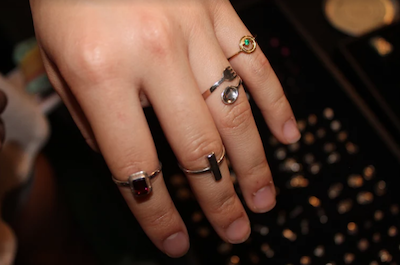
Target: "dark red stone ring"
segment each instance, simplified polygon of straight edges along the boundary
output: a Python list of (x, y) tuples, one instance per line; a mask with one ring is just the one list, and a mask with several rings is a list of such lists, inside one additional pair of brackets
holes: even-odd
[(160, 161), (159, 168), (153, 172), (149, 175), (145, 171), (141, 171), (130, 175), (127, 181), (121, 181), (117, 180), (113, 175), (112, 177), (113, 181), (119, 186), (124, 187), (130, 187), (133, 195), (136, 197), (139, 197), (147, 195), (151, 193), (152, 191), (151, 179), (155, 178), (162, 170), (162, 165)]

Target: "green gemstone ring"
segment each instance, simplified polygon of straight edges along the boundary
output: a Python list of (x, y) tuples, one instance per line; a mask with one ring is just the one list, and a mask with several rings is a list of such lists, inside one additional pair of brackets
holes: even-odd
[(239, 46), (240, 50), (235, 54), (229, 57), (228, 60), (232, 59), (234, 57), (240, 53), (243, 52), (249, 54), (254, 52), (257, 46), (257, 41), (256, 43), (255, 37), (251, 36), (243, 36), (240, 41), (239, 44)]

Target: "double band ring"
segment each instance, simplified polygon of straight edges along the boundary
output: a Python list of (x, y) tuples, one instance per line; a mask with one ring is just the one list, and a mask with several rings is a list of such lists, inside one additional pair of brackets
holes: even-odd
[(124, 187), (128, 187), (131, 189), (132, 193), (135, 197), (139, 197), (147, 195), (151, 193), (152, 189), (151, 180), (157, 176), (162, 170), (162, 165), (160, 161), (159, 166), (159, 168), (154, 171), (150, 174), (148, 174), (144, 171), (140, 171), (132, 174), (128, 177), (128, 180), (124, 181), (117, 180), (113, 175), (112, 177), (113, 181), (119, 186)]
[[(222, 77), (222, 78), (215, 83), (214, 84), (211, 88), (205, 91), (202, 95), (205, 101), (223, 82), (227, 81), (231, 81), (234, 80), (237, 76), (236, 72), (229, 66), (228, 67), (227, 66), (223, 72)], [(242, 81), (239, 76), (239, 84), (236, 86), (229, 86), (225, 88), (221, 95), (222, 102), (225, 104), (233, 104), (237, 99), (239, 95), (239, 88), (242, 83)]]
[(227, 58), (230, 60), (234, 57), (243, 52), (248, 54), (252, 53), (256, 50), (257, 44), (255, 37), (251, 36), (243, 36), (240, 41), (239, 44), (239, 48), (240, 50), (235, 54)]
[(230, 81), (234, 80), (237, 76), (236, 72), (229, 66), (225, 68), (222, 74), (222, 75), (221, 79), (214, 83), (214, 85), (209, 89), (202, 94), (203, 98), (206, 99), (211, 95), (211, 93), (215, 91), (222, 83), (226, 81)]
[(216, 181), (218, 181), (222, 179), (222, 174), (221, 174), (219, 166), (222, 162), (225, 157), (225, 149), (223, 146), (222, 151), (222, 153), (219, 159), (217, 160), (215, 156), (215, 153), (213, 152), (206, 157), (209, 163), (209, 167), (201, 168), (203, 169), (190, 170), (185, 168), (180, 165), (179, 166), (184, 173), (191, 174), (200, 174), (210, 172), (212, 173)]

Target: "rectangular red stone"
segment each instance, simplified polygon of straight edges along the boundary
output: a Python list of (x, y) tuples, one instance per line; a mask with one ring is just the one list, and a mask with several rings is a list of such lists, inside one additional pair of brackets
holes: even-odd
[(134, 196), (141, 196), (146, 195), (150, 193), (152, 189), (151, 185), (150, 180), (145, 172), (140, 172), (131, 176), (130, 177), (130, 184), (132, 192)]

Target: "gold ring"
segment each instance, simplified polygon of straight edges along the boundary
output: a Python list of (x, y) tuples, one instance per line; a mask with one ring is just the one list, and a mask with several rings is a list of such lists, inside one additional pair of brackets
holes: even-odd
[(249, 36), (243, 36), (240, 41), (239, 44), (239, 46), (240, 50), (235, 54), (229, 57), (228, 60), (232, 59), (234, 57), (242, 52), (249, 54), (254, 52), (257, 46), (257, 43), (255, 39), (257, 37)]

